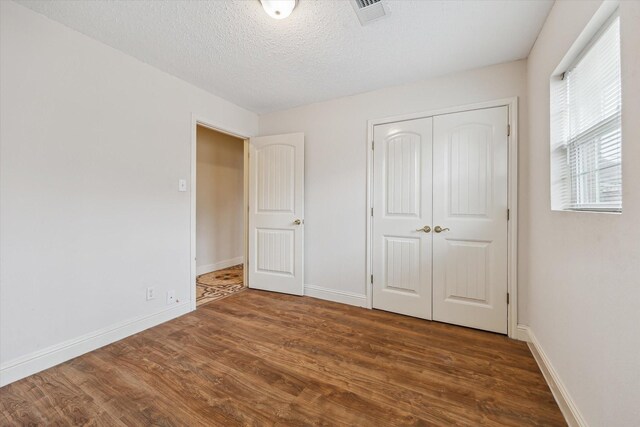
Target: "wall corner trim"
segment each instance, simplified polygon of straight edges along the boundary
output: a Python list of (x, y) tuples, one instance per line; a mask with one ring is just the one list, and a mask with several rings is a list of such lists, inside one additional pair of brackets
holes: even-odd
[(588, 427), (588, 425), (568, 391), (550, 360), (542, 348), (531, 328), (527, 326), (518, 325), (518, 330), (523, 330), (522, 333), (528, 336), (529, 348), (551, 390), (554, 397), (569, 426), (572, 427)]
[(343, 291), (308, 284), (304, 284), (304, 295), (311, 297), (329, 301), (361, 307), (367, 307), (367, 299), (366, 295)]
[(531, 339), (529, 334), (529, 330), (530, 330), (528, 326), (520, 324), (518, 324), (513, 338), (517, 340), (527, 342), (531, 342)]
[(76, 338), (45, 348), (10, 361), (0, 366), (0, 388), (11, 383), (97, 349), (173, 319), (192, 311), (190, 302), (186, 301), (171, 307), (149, 315), (145, 315), (97, 330)]

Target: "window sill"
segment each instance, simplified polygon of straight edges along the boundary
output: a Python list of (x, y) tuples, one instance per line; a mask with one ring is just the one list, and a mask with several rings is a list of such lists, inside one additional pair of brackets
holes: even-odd
[(567, 208), (565, 209), (550, 209), (554, 212), (580, 213), (605, 214), (622, 214), (622, 209), (608, 209), (596, 208), (598, 209), (592, 208)]

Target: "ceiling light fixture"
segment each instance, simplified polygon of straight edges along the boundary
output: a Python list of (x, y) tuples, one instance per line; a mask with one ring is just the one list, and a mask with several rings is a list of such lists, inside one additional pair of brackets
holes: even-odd
[(283, 19), (288, 17), (292, 12), (296, 6), (298, 0), (260, 0), (263, 7), (267, 14), (273, 18), (278, 19)]

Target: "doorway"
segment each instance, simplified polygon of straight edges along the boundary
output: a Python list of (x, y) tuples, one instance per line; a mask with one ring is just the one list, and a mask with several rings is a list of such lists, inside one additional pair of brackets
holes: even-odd
[(244, 290), (246, 285), (244, 270), (246, 253), (245, 194), (245, 140), (196, 123), (195, 172), (195, 248), (196, 290), (195, 301), (197, 306), (221, 299)]
[(509, 263), (509, 106), (496, 106), (384, 123), (373, 126), (371, 237), (372, 308), (501, 333), (508, 333)]

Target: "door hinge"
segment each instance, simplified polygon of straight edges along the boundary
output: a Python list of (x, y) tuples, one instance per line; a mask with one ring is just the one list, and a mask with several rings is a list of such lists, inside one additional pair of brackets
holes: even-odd
[(372, 150), (374, 150), (375, 141), (372, 141)]
[(371, 215), (373, 218), (374, 214), (374, 211), (372, 206), (371, 211)]
[(510, 295), (511, 294), (507, 293), (507, 297), (506, 299), (508, 305), (510, 302)]
[(511, 127), (509, 123), (507, 126), (507, 136), (510, 136), (511, 132)]
[(374, 281), (373, 276), (374, 275), (371, 275), (370, 278), (371, 284), (373, 284), (373, 279)]
[(509, 222), (510, 218), (510, 209), (507, 209), (507, 219)]

